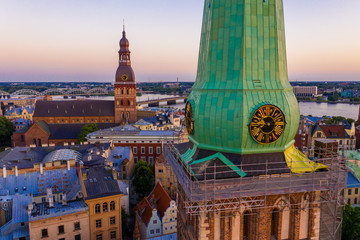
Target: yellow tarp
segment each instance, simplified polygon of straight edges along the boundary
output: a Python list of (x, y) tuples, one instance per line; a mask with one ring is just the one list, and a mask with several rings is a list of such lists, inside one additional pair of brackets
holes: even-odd
[(284, 154), (286, 159), (287, 165), (291, 170), (294, 173), (299, 173), (314, 172), (320, 170), (326, 170), (329, 168), (328, 167), (322, 164), (318, 163), (316, 163), (310, 160), (293, 145), (287, 149)]

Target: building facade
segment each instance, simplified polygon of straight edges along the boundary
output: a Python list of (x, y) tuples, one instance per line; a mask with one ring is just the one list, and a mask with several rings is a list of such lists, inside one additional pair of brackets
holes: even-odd
[(141, 201), (137, 205), (134, 209), (137, 223), (136, 223), (134, 231), (139, 231), (140, 233), (141, 239), (151, 239), (162, 236), (177, 233), (177, 209), (176, 202), (169, 197), (165, 190), (162, 186), (161, 183), (157, 183), (155, 187), (151, 193)]
[(295, 95), (295, 96), (300, 97), (316, 97), (318, 94), (318, 87), (316, 86), (295, 86), (293, 87), (293, 91)]
[(121, 208), (121, 202), (122, 194), (117, 180), (113, 178), (111, 171), (107, 171), (104, 166), (96, 166), (82, 169), (79, 176), (85, 201), (89, 208), (90, 240), (105, 240), (109, 239), (114, 240), (122, 240)]
[(356, 149), (356, 131), (354, 122), (351, 127), (347, 127), (343, 125), (321, 125), (317, 124), (313, 126), (310, 130), (309, 138), (308, 142), (309, 146), (308, 147), (310, 154), (309, 156), (314, 157), (315, 140), (320, 140), (327, 139), (335, 141), (338, 143), (338, 147), (337, 151), (341, 151), (354, 150)]
[(97, 131), (92, 133), (87, 136), (87, 141), (90, 143), (97, 143), (95, 142), (104, 143), (112, 143), (116, 146), (121, 147), (130, 147), (134, 158), (135, 163), (139, 160), (143, 160), (147, 162), (152, 165), (154, 164), (156, 158), (162, 154), (162, 150), (163, 144), (168, 143), (179, 143), (188, 141), (187, 137), (184, 133), (180, 131), (170, 130), (164, 131), (142, 130), (130, 125), (121, 126)]
[(51, 209), (46, 203), (34, 204), (29, 204), (28, 208), (33, 209), (29, 217), (29, 230), (30, 240), (43, 239), (72, 239), (77, 240), (86, 239), (90, 239), (89, 216), (88, 208), (84, 201), (77, 201), (63, 204), (56, 204)]

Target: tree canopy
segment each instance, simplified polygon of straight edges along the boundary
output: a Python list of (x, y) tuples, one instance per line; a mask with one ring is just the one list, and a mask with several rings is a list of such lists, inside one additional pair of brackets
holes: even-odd
[(140, 160), (135, 166), (134, 174), (132, 183), (135, 188), (136, 192), (138, 195), (140, 199), (141, 199), (146, 196), (152, 191), (154, 187), (153, 176), (153, 172), (150, 165), (144, 161)]
[(96, 131), (99, 130), (96, 124), (97, 123), (92, 123), (94, 124), (87, 124), (83, 126), (80, 133), (78, 137), (78, 141), (81, 143), (82, 142), (86, 142), (86, 137), (88, 134)]
[(358, 207), (353, 207), (349, 204), (347, 204), (344, 209), (343, 219), (342, 228), (342, 239), (351, 240), (355, 240), (360, 239), (360, 208)]
[(9, 146), (11, 143), (11, 137), (14, 131), (15, 131), (15, 127), (12, 122), (10, 122), (7, 118), (3, 117), (0, 117), (0, 146)]

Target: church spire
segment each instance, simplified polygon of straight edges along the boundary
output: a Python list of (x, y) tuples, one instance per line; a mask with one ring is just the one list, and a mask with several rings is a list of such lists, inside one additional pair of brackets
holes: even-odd
[(119, 55), (119, 65), (130, 65), (131, 63), (130, 57), (130, 53), (131, 53), (129, 49), (129, 41), (126, 37), (125, 25), (123, 25), (123, 28), (122, 37), (119, 43), (120, 48)]

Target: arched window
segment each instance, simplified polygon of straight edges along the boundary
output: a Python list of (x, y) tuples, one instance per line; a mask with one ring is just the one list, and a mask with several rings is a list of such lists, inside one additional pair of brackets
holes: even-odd
[(103, 203), (103, 212), (107, 212), (108, 210), (108, 204), (107, 203)]
[(110, 211), (116, 210), (115, 209), (115, 203), (116, 202), (112, 201), (110, 203)]
[(101, 212), (100, 205), (101, 204), (96, 204), (95, 207), (95, 213), (100, 213)]
[(127, 89), (127, 94), (129, 94), (129, 89)]
[(280, 216), (279, 211), (278, 209), (274, 209), (271, 216), (271, 235), (272, 239), (275, 238), (273, 239), (278, 239), (279, 233), (279, 218)]
[(127, 105), (130, 106), (130, 101), (128, 99), (127, 103), (128, 101)]
[(249, 240), (250, 238), (251, 230), (250, 225), (251, 227), (251, 216), (249, 211), (247, 211), (243, 213), (244, 216), (242, 217), (244, 218), (243, 221), (243, 239), (245, 240)]
[(121, 119), (124, 119), (124, 112), (121, 112)]
[(123, 105), (123, 100), (121, 100), (121, 105)]

